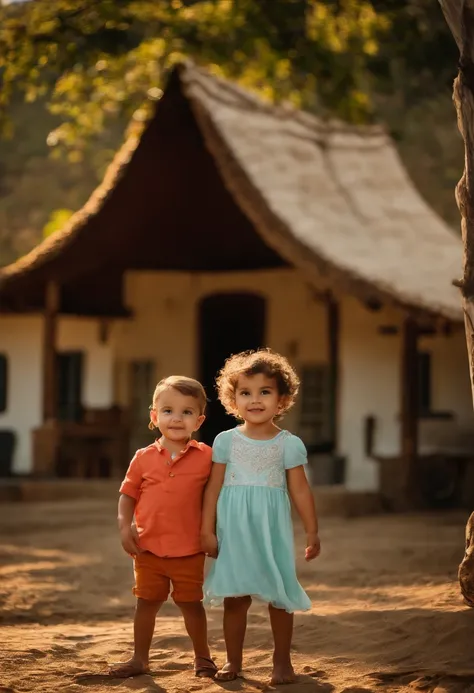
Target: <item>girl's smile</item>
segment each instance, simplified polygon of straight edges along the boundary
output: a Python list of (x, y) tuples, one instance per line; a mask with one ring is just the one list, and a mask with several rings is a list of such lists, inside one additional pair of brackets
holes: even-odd
[(279, 412), (281, 398), (274, 378), (269, 377), (261, 373), (252, 376), (240, 375), (237, 383), (235, 395), (235, 402), (238, 413), (241, 419), (251, 424), (258, 425), (265, 424), (272, 421)]

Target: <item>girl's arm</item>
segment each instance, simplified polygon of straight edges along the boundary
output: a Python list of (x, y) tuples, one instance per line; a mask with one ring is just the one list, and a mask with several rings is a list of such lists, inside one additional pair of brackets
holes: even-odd
[(213, 463), (210, 476), (205, 489), (203, 503), (203, 509), (201, 529), (201, 540), (203, 551), (208, 555), (212, 557), (217, 557), (216, 516), (217, 502), (224, 480), (226, 465), (219, 463)]
[(132, 523), (136, 504), (136, 500), (132, 497), (125, 494), (121, 494), (119, 499), (118, 508), (118, 523), (122, 546), (127, 553), (133, 556), (141, 552), (135, 540), (135, 536), (132, 529)]
[(287, 470), (287, 478), (288, 490), (293, 503), (303, 523), (305, 529), (307, 540), (307, 547), (305, 553), (305, 557), (307, 561), (314, 559), (320, 554), (320, 541), (318, 533), (318, 523), (313, 494), (308, 482), (303, 466), (301, 465)]

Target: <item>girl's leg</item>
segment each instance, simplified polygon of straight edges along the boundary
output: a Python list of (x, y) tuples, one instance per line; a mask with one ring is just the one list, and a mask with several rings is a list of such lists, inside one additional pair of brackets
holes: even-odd
[(227, 655), (227, 662), (223, 668), (217, 674), (216, 679), (222, 681), (230, 681), (235, 679), (240, 672), (242, 668), (243, 647), (247, 623), (247, 613), (252, 601), (250, 595), (245, 597), (227, 598), (224, 601), (224, 619), (223, 624)]
[(269, 612), (274, 641), (273, 670), (271, 682), (273, 685), (293, 683), (295, 680), (295, 675), (291, 660), (290, 650), (291, 646), (293, 631), (293, 615), (281, 609), (269, 605)]
[(134, 623), (134, 654), (132, 658), (126, 662), (115, 664), (108, 673), (112, 676), (120, 678), (126, 678), (146, 673), (149, 671), (149, 653), (155, 626), (156, 615), (163, 602), (159, 601), (152, 601), (139, 598), (137, 600)]

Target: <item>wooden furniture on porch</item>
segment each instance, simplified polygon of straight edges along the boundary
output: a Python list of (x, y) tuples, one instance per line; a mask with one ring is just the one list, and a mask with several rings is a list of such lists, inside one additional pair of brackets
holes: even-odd
[(84, 478), (123, 477), (129, 462), (129, 434), (128, 425), (118, 410), (110, 410), (87, 410), (81, 422), (51, 419), (33, 431), (33, 475), (38, 476), (51, 476)]
[[(463, 453), (440, 452), (436, 454), (420, 454), (417, 459), (414, 474), (418, 489), (419, 501), (415, 509), (424, 510), (451, 509), (472, 509), (474, 501), (474, 452), (462, 454)], [(379, 490), (385, 509), (392, 511), (402, 511), (406, 509), (406, 489), (403, 483), (403, 477), (400, 473), (400, 468), (403, 463), (403, 459), (396, 456), (392, 457), (374, 458), (379, 464)]]

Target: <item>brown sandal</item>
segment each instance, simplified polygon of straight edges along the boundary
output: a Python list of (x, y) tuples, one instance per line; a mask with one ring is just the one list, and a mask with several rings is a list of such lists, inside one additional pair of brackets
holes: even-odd
[(218, 671), (215, 676), (215, 680), (223, 683), (227, 682), (231, 682), (237, 680), (238, 678), (242, 678), (241, 674), (234, 671)]
[(196, 677), (205, 678), (214, 678), (218, 670), (213, 660), (205, 657), (197, 657), (194, 661), (194, 671)]

